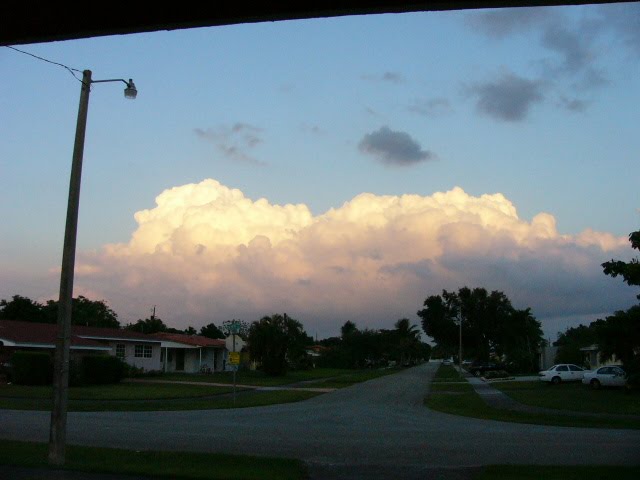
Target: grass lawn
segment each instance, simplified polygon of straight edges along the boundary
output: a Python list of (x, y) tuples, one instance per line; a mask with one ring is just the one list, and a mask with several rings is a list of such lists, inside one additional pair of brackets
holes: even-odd
[[(301, 461), (290, 459), (183, 452), (165, 452), (133, 451), (90, 447), (68, 446), (66, 453), (66, 464), (65, 469), (92, 472), (145, 475), (178, 479), (275, 480), (296, 480), (306, 478), (306, 468)], [(0, 464), (32, 467), (47, 468), (47, 444), (0, 440)]]
[(440, 365), (434, 377), (433, 381), (434, 383), (443, 382), (454, 382), (467, 383), (465, 379), (461, 377), (457, 369), (452, 366), (448, 366)]
[[(340, 386), (345, 386), (389, 373), (394, 373), (398, 370), (363, 370), (318, 368), (317, 369), (289, 372), (283, 376), (269, 376), (260, 371), (241, 371), (236, 373), (236, 381), (238, 385), (275, 386), (286, 385), (306, 381), (317, 381), (317, 387), (326, 387), (324, 379), (334, 380), (334, 377), (341, 377), (335, 379)], [(185, 381), (233, 384), (233, 372), (217, 372), (211, 375), (193, 374), (178, 374), (174, 373), (164, 374), (151, 378), (159, 380)], [(350, 377), (356, 379), (350, 382), (346, 379)], [(339, 386), (326, 388), (341, 388)], [(309, 386), (316, 386), (315, 383)]]
[[(294, 402), (308, 399), (319, 394), (311, 392), (293, 391), (252, 392), (244, 393), (239, 389), (235, 405), (231, 395), (218, 396), (216, 395), (232, 392), (232, 387), (214, 387), (202, 385), (162, 384), (119, 384), (108, 386), (76, 387), (70, 389), (69, 411), (143, 411), (239, 408)], [(51, 387), (32, 387), (8, 385), (0, 387), (0, 408), (28, 410), (51, 410)]]
[(587, 412), (640, 415), (640, 397), (638, 393), (627, 394), (621, 389), (606, 389), (594, 390), (581, 383), (565, 383), (558, 385), (552, 385), (538, 381), (531, 382), (515, 382), (491, 383), (494, 387), (499, 389), (517, 401), (524, 404), (554, 409)]
[(622, 480), (634, 480), (640, 478), (640, 467), (602, 466), (539, 466), (535, 465), (519, 466), (504, 466), (487, 466), (479, 475), (474, 476), (474, 480), (536, 480), (540, 479), (551, 480), (607, 480), (611, 479)]
[(593, 417), (574, 416), (562, 414), (555, 415), (551, 414), (537, 414), (492, 408), (487, 405), (474, 390), (470, 390), (466, 392), (459, 392), (454, 394), (434, 391), (426, 397), (424, 402), (426, 406), (434, 410), (446, 413), (463, 416), (478, 418), (519, 423), (577, 427), (608, 428), (640, 429), (640, 420), (632, 419), (609, 419)]

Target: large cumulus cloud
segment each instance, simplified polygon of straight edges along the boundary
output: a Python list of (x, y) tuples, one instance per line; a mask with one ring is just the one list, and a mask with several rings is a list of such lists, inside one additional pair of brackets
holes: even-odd
[(541, 319), (595, 315), (620, 308), (634, 298), (629, 288), (602, 275), (599, 264), (613, 256), (628, 256), (626, 239), (591, 230), (575, 236), (559, 235), (552, 215), (542, 212), (529, 221), (518, 218), (515, 206), (500, 193), (475, 197), (458, 188), (425, 196), (415, 195), (385, 196), (363, 193), (338, 207), (315, 217), (305, 205), (275, 205), (264, 199), (252, 200), (238, 190), (227, 187), (214, 180), (167, 189), (156, 198), (156, 207), (136, 213), (138, 226), (128, 243), (107, 245), (100, 252), (81, 255), (78, 286), (100, 292), (127, 322), (145, 314), (149, 305), (157, 305), (162, 318), (174, 326), (196, 325), (233, 318), (256, 319), (261, 315), (284, 311), (302, 320), (310, 333), (335, 334), (343, 322), (351, 318), (363, 326), (389, 326), (397, 318), (414, 315), (426, 296), (466, 285), (503, 290), (519, 308), (530, 306)]

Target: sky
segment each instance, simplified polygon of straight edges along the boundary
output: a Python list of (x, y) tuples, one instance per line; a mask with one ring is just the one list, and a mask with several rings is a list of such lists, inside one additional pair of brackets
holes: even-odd
[[(170, 326), (183, 328), (238, 318), (249, 322), (282, 311), (301, 321), (310, 335), (333, 336), (348, 319), (361, 328), (390, 328), (399, 317), (416, 322), (425, 297), (465, 286), (504, 291), (516, 308), (531, 308), (548, 339), (570, 326), (592, 321), (635, 304), (637, 290), (602, 274), (601, 262), (634, 257), (627, 236), (640, 225), (640, 113), (640, 3), (625, 4), (375, 15), (252, 24), (105, 37), (14, 47), (78, 70), (92, 69), (94, 79), (133, 78), (139, 92), (136, 101), (124, 99), (122, 82), (92, 85), (84, 159), (74, 294), (107, 301), (123, 325), (149, 316), (152, 308)], [(0, 299), (22, 294), (41, 302), (57, 297), (69, 177), (80, 85), (73, 71), (0, 47), (0, 211)]]

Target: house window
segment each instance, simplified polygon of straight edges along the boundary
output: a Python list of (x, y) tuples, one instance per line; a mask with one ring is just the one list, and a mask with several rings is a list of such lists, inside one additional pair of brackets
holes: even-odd
[(123, 360), (125, 359), (125, 345), (123, 344), (116, 344), (116, 357)]
[(136, 358), (152, 358), (152, 346), (148, 345), (135, 345), (135, 354), (134, 354)]

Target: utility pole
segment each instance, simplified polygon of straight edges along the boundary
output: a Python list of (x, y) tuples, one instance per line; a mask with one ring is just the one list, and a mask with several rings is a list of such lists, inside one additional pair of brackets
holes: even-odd
[(65, 459), (66, 432), (68, 395), (71, 322), (75, 259), (81, 178), (86, 127), (92, 72), (86, 69), (83, 74), (72, 162), (62, 261), (60, 282), (56, 346), (54, 366), (54, 402), (51, 416), (48, 459), (51, 465), (59, 466), (64, 465)]

